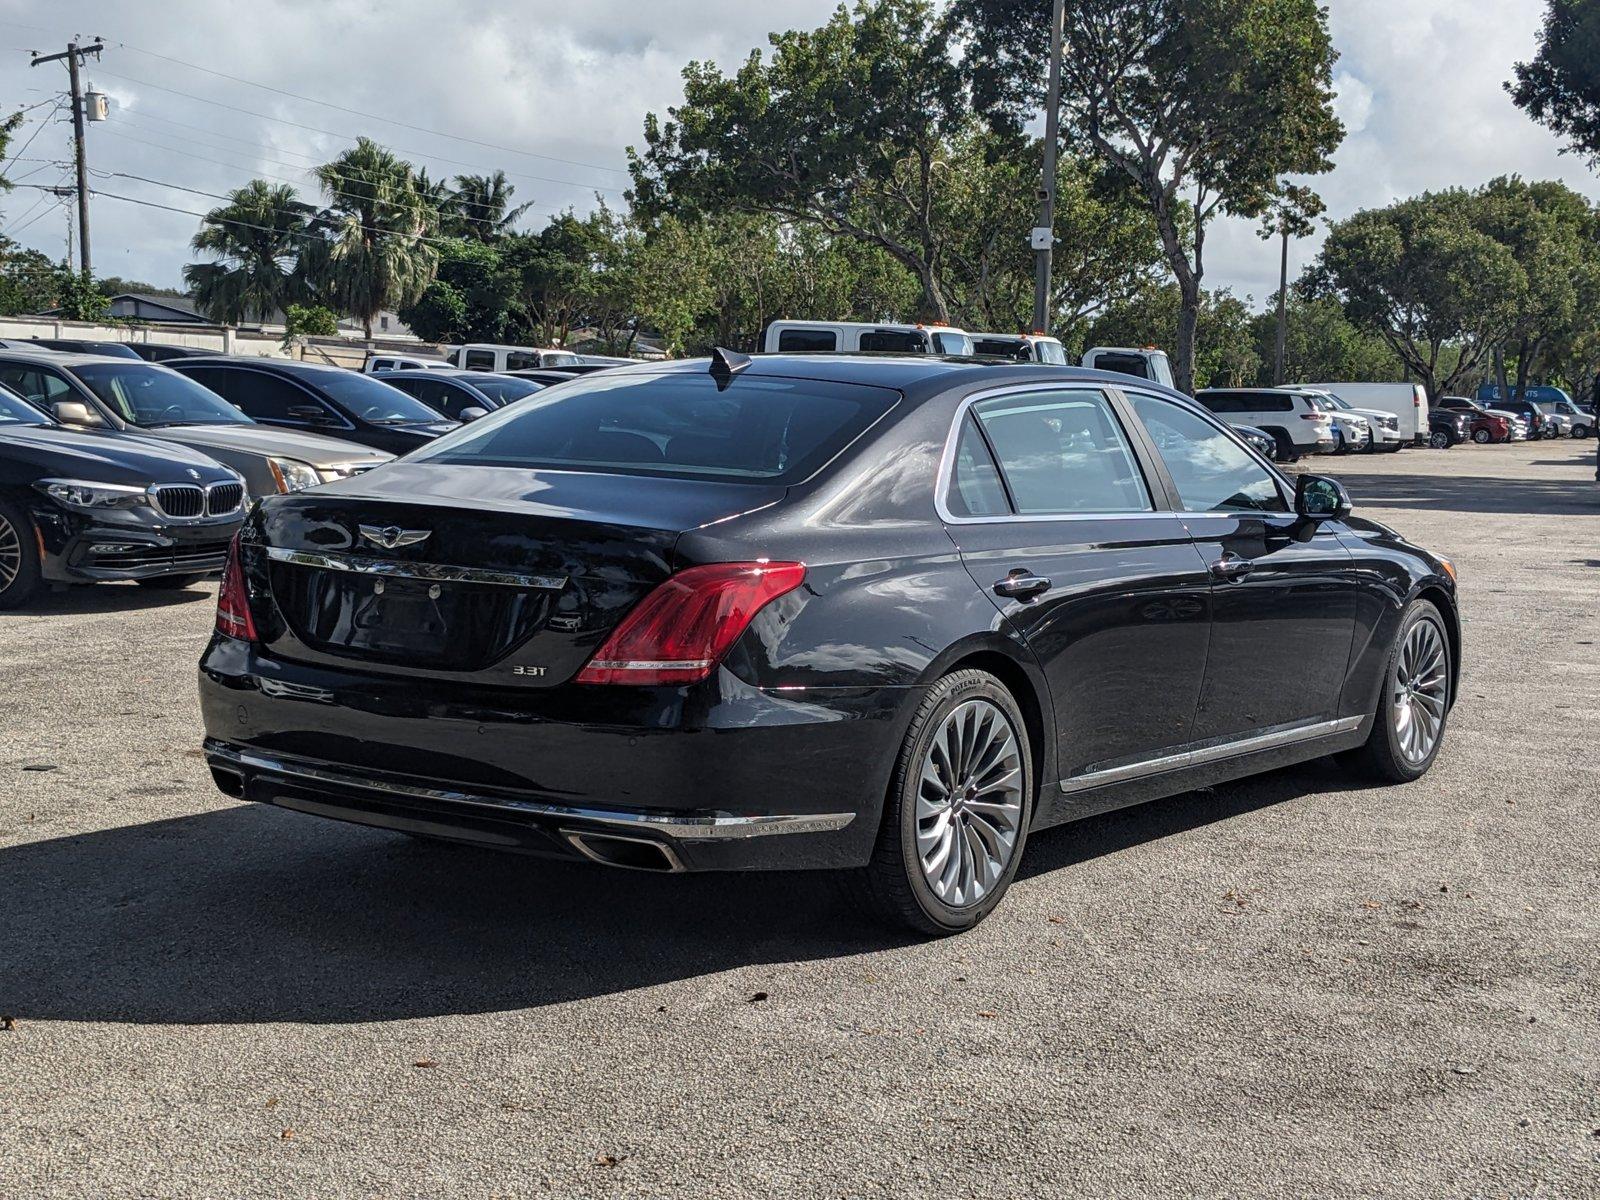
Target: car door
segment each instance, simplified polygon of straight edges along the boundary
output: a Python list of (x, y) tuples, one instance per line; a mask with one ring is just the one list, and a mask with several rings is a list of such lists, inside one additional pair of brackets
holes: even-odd
[(1047, 799), (1070, 809), (1072, 795), (1189, 741), (1205, 668), (1210, 578), (1185, 526), (1147, 480), (1116, 402), (1101, 389), (1053, 385), (1011, 390), (970, 401), (960, 414), (943, 514), (968, 571), (1036, 655), (1050, 687), (1062, 787), (1043, 791)]
[(1360, 583), (1354, 560), (1340, 539), (1340, 522), (1307, 523), (1294, 515), (1292, 498), (1275, 473), (1208, 417), (1172, 399), (1130, 391), (1127, 398), (1155, 449), (1186, 526), (1211, 576), (1211, 631), (1207, 665), (1193, 730), (1195, 741), (1223, 741), (1288, 726), (1316, 724), (1336, 719), (1351, 656)]

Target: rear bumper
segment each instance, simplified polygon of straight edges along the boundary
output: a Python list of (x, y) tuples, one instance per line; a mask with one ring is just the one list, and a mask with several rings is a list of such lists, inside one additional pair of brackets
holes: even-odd
[(810, 869), (861, 866), (870, 856), (899, 740), (922, 689), (803, 689), (774, 693), (748, 687), (725, 672), (695, 689), (559, 689), (519, 693), (450, 686), (419, 688), (415, 679), (387, 679), (265, 660), (244, 644), (218, 637), (201, 665), (200, 688), (207, 759), (220, 790), (235, 797), (346, 821), (504, 849), (662, 870)]

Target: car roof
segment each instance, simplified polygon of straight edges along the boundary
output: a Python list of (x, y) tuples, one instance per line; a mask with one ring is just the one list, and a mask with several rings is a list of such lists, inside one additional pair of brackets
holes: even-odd
[(48, 366), (70, 366), (94, 364), (112, 364), (130, 366), (140, 362), (147, 366), (163, 366), (146, 360), (110, 355), (55, 351), (47, 349), (15, 349), (8, 346), (0, 346), (0, 357), (36, 362)]
[(381, 380), (386, 377), (398, 377), (455, 380), (470, 383), (475, 379), (487, 379), (528, 381), (517, 376), (494, 372), (474, 371), (452, 367), (450, 368), (405, 368), (374, 373), (373, 377)]
[(189, 358), (182, 360), (184, 366), (202, 366), (206, 365), (251, 367), (264, 368), (288, 374), (301, 374), (311, 376), (324, 376), (329, 373), (355, 374), (360, 373), (337, 365), (306, 362), (261, 356), (222, 355)]

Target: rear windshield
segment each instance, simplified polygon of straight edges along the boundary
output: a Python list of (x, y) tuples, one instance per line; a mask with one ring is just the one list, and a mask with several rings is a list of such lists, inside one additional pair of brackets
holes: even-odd
[(0, 386), (0, 426), (13, 425), (45, 425), (50, 423), (48, 419), (10, 390)]
[(710, 374), (600, 374), (525, 400), (454, 432), (411, 455), (409, 460), (498, 467), (574, 469), (786, 485), (810, 476), (892, 407), (899, 393), (886, 389), (803, 380), (741, 376), (720, 392)]

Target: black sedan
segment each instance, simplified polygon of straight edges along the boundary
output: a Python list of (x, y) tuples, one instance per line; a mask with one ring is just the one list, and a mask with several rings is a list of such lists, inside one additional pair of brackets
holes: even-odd
[(1435, 449), (1449, 449), (1471, 438), (1472, 432), (1472, 417), (1466, 413), (1437, 408), (1432, 408), (1429, 414), (1429, 446)]
[(384, 383), (402, 390), (442, 416), (461, 422), (477, 419), (496, 409), (539, 391), (545, 386), (533, 380), (486, 372), (431, 368), (383, 371), (379, 376)]
[(1247, 445), (1269, 461), (1276, 461), (1278, 452), (1277, 443), (1271, 434), (1257, 427), (1246, 425), (1232, 425), (1233, 429)]
[(177, 359), (165, 364), (228, 400), (247, 415), (260, 423), (327, 435), (400, 455), (421, 446), (459, 425), (375, 377), (333, 366), (277, 359), (216, 356)]
[(1382, 780), (1413, 781), (1434, 763), (1454, 696), (1461, 649), (1453, 568), (1382, 525), (1353, 517), (1340, 484), (1308, 474), (1292, 485), (1193, 401), (1150, 383), (1083, 369), (926, 358), (720, 354), (707, 361), (623, 368), (542, 392), (358, 478), (263, 501), (248, 520), (220, 591), (217, 630), (200, 664), (207, 761), (226, 794), (412, 834), (659, 871), (819, 867), (849, 871), (873, 909), (930, 934), (959, 931), (983, 919), (1009, 887), (1030, 831), (1335, 752)]
[(0, 387), (0, 610), (23, 606), (43, 585), (131, 579), (147, 587), (183, 588), (223, 568), (230, 540), (240, 527), (247, 498), (241, 477), (195, 450), (133, 435), (114, 439), (64, 428), (6, 389)]

